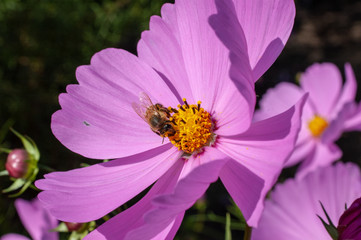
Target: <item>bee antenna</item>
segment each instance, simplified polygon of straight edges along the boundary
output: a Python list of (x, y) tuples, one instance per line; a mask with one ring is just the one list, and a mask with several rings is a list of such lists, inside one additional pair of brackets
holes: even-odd
[(162, 145), (164, 142), (164, 136), (162, 139)]

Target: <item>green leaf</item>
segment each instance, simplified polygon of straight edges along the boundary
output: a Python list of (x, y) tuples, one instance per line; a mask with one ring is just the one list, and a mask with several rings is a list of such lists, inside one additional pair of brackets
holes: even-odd
[(10, 197), (16, 197), (20, 196), (23, 192), (25, 192), (26, 189), (32, 185), (32, 183), (36, 178), (36, 176), (39, 170), (38, 168), (35, 168), (32, 173), (32, 175), (27, 179), (23, 181), (26, 181), (24, 185), (22, 187), (19, 192), (18, 192), (14, 194), (8, 196)]
[(13, 198), (16, 197), (20, 196), (32, 183), (31, 181), (26, 181), (25, 183), (20, 190), (20, 191), (14, 194), (9, 195), (9, 197)]
[(1, 191), (4, 193), (7, 193), (13, 191), (14, 191), (22, 187), (24, 184), (26, 180), (22, 179), (16, 179), (13, 183), (12, 185), (11, 185), (7, 188)]
[(37, 147), (35, 143), (30, 137), (26, 136), (24, 136), (13, 129), (11, 127), (10, 129), (22, 142), (26, 150), (31, 156), (34, 160), (38, 161), (40, 157), (40, 154)]
[(232, 240), (231, 227), (231, 218), (230, 213), (227, 212), (226, 215), (225, 233), (225, 240)]
[(33, 147), (34, 151), (33, 156), (36, 161), (39, 161), (40, 157), (40, 153), (35, 142), (28, 136), (25, 136), (26, 139), (30, 142)]
[(80, 240), (84, 238), (88, 233), (88, 231), (80, 232), (73, 231), (70, 235), (68, 239), (69, 240)]
[(328, 223), (328, 224), (318, 215), (317, 215), (319, 219), (320, 219), (322, 223), (333, 240), (338, 240), (338, 232), (336, 227), (333, 223), (325, 209), (322, 203), (323, 202), (320, 202), (322, 209), (327, 219)]
[(8, 176), (9, 174), (7, 170), (2, 170), (4, 171), (0, 171), (0, 176)]
[(330, 224), (328, 224), (318, 215), (317, 214), (318, 218), (322, 221), (322, 223), (329, 234), (333, 240), (338, 240), (338, 233), (336, 228)]
[(69, 232), (69, 231), (65, 223), (63, 222), (61, 222), (56, 228), (49, 230), (52, 232)]
[(86, 167), (91, 166), (89, 164), (85, 163), (80, 163), (80, 167), (83, 167), (81, 168)]
[(11, 149), (3, 148), (0, 147), (0, 152), (3, 152), (9, 154), (11, 151)]

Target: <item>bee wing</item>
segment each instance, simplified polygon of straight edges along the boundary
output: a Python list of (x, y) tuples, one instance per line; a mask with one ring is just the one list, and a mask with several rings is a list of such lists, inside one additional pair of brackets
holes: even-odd
[(154, 106), (150, 98), (145, 92), (141, 92), (139, 95), (139, 100), (141, 105), (144, 105), (145, 109), (146, 108), (153, 106)]
[(132, 103), (132, 107), (137, 114), (146, 122), (148, 123), (148, 121), (146, 117), (146, 115), (148, 108), (153, 108), (155, 109), (153, 104), (150, 98), (145, 92), (141, 92), (139, 95), (139, 103), (134, 102)]
[(144, 121), (148, 123), (148, 121), (145, 116), (146, 116), (147, 107), (144, 106), (138, 103), (134, 102), (132, 102), (132, 105), (131, 105), (134, 110)]

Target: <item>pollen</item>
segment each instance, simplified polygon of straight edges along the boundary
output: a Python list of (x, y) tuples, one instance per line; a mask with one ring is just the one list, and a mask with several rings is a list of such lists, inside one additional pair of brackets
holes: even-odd
[(313, 119), (310, 121), (309, 121), (308, 125), (309, 129), (314, 137), (318, 137), (321, 136), (324, 131), (328, 126), (328, 122), (322, 117), (318, 115), (315, 115)]
[(198, 100), (197, 105), (193, 104), (189, 105), (185, 98), (183, 98), (184, 105), (178, 105), (178, 110), (170, 107), (167, 109), (173, 113), (169, 119), (172, 123), (174, 129), (176, 133), (172, 136), (168, 137), (172, 144), (180, 150), (188, 154), (192, 154), (201, 150), (204, 146), (208, 146), (211, 144), (214, 135), (213, 130), (213, 125), (211, 115), (201, 107), (201, 102)]

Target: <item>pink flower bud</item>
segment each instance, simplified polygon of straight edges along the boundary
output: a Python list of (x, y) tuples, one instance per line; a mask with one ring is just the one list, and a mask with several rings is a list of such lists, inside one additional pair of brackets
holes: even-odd
[(83, 225), (83, 223), (68, 222), (64, 222), (67, 227), (69, 231), (76, 231), (80, 229)]
[(20, 178), (25, 177), (28, 171), (28, 163), (29, 162), (25, 161), (29, 159), (29, 156), (26, 150), (22, 149), (13, 149), (8, 155), (5, 167), (9, 174), (9, 176), (16, 178)]
[(343, 214), (340, 218), (339, 221), (338, 227), (337, 227), (339, 235), (339, 240), (361, 239), (361, 198), (357, 198), (352, 204)]

